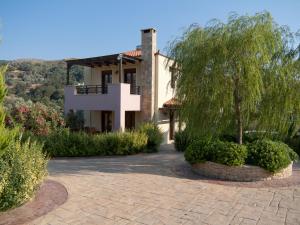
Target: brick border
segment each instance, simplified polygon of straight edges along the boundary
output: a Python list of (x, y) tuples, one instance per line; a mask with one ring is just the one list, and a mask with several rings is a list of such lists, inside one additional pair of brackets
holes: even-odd
[(196, 173), (203, 176), (219, 179), (233, 181), (239, 181), (243, 182), (248, 181), (258, 181), (278, 179), (282, 179), (290, 177), (292, 174), (292, 163), (285, 168), (275, 173), (272, 173), (260, 167), (251, 165), (233, 166), (229, 166), (213, 162), (208, 161), (203, 163), (197, 163), (192, 165), (192, 170)]
[(293, 186), (300, 185), (300, 162), (296, 163), (293, 163), (293, 172), (291, 176), (287, 178), (274, 180), (259, 181), (251, 182), (247, 182), (227, 181), (219, 179), (211, 178), (210, 178), (203, 176), (197, 174), (192, 171), (192, 167), (186, 162), (183, 163), (179, 164), (178, 164), (172, 168), (172, 172), (176, 177), (181, 178), (193, 180), (199, 180), (197, 181), (208, 183), (235, 187), (258, 188), (271, 188), (288, 187)]
[(68, 195), (67, 189), (61, 184), (55, 181), (51, 180), (45, 180), (40, 187), (36, 194), (36, 195), (32, 201), (28, 202), (21, 206), (17, 208), (4, 212), (0, 212), (0, 225), (19, 225), (27, 223), (39, 217), (44, 215), (53, 210), (67, 201)]

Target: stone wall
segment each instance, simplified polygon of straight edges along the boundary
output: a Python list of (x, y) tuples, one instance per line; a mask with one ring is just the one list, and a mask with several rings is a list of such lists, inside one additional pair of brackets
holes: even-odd
[(141, 74), (142, 89), (141, 110), (141, 119), (144, 121), (148, 121), (152, 120), (153, 115), (154, 111), (154, 104), (155, 86), (154, 81), (155, 83), (155, 54), (157, 50), (156, 41), (156, 30), (152, 28), (141, 31), (141, 42), (142, 46), (141, 47), (142, 51)]
[(238, 181), (257, 181), (266, 180), (279, 179), (286, 178), (292, 175), (292, 163), (286, 168), (276, 173), (272, 173), (260, 167), (256, 166), (249, 165), (239, 166), (228, 166), (208, 161), (204, 163), (199, 163), (192, 165), (193, 171), (198, 174), (207, 177), (225, 180)]

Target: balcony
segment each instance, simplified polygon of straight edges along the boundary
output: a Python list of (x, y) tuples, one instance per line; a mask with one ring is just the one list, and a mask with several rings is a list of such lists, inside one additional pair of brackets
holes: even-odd
[[(75, 86), (77, 95), (84, 94), (107, 94), (108, 92), (108, 86), (94, 85), (77, 85), (79, 86)], [(136, 95), (140, 95), (140, 86), (134, 86), (130, 85), (130, 94)]]
[(141, 98), (140, 94), (141, 90), (139, 86), (132, 86), (126, 83), (120, 83), (116, 84), (108, 84), (107, 86), (103, 87), (100, 85), (70, 86), (71, 85), (65, 86), (65, 112), (68, 112), (70, 110), (100, 110), (123, 111), (140, 111), (141, 107)]

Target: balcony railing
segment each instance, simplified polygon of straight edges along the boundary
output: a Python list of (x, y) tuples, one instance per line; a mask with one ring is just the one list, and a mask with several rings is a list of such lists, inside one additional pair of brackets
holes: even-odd
[[(78, 95), (93, 94), (107, 94), (108, 92), (108, 86), (96, 85), (77, 85), (79, 86), (75, 86), (76, 90), (76, 92)], [(130, 94), (136, 95), (140, 95), (141, 91), (141, 90), (140, 86), (135, 86), (131, 85), (130, 88)]]
[(107, 90), (108, 90), (107, 86), (95, 85), (78, 85), (80, 86), (76, 86), (76, 90), (77, 94), (107, 94)]
[(130, 94), (139, 95), (141, 94), (141, 90), (140, 86), (136, 86), (132, 85), (130, 87)]

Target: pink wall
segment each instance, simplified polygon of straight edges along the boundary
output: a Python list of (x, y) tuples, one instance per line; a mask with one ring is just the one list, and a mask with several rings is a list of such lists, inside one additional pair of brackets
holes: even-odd
[(130, 84), (122, 83), (116, 84), (108, 84), (108, 94), (97, 94), (77, 95), (76, 90), (74, 86), (65, 86), (64, 93), (65, 100), (64, 109), (66, 114), (70, 110), (107, 110), (115, 112), (115, 124), (114, 130), (123, 130), (125, 126), (125, 111), (141, 111), (141, 95), (130, 95)]

